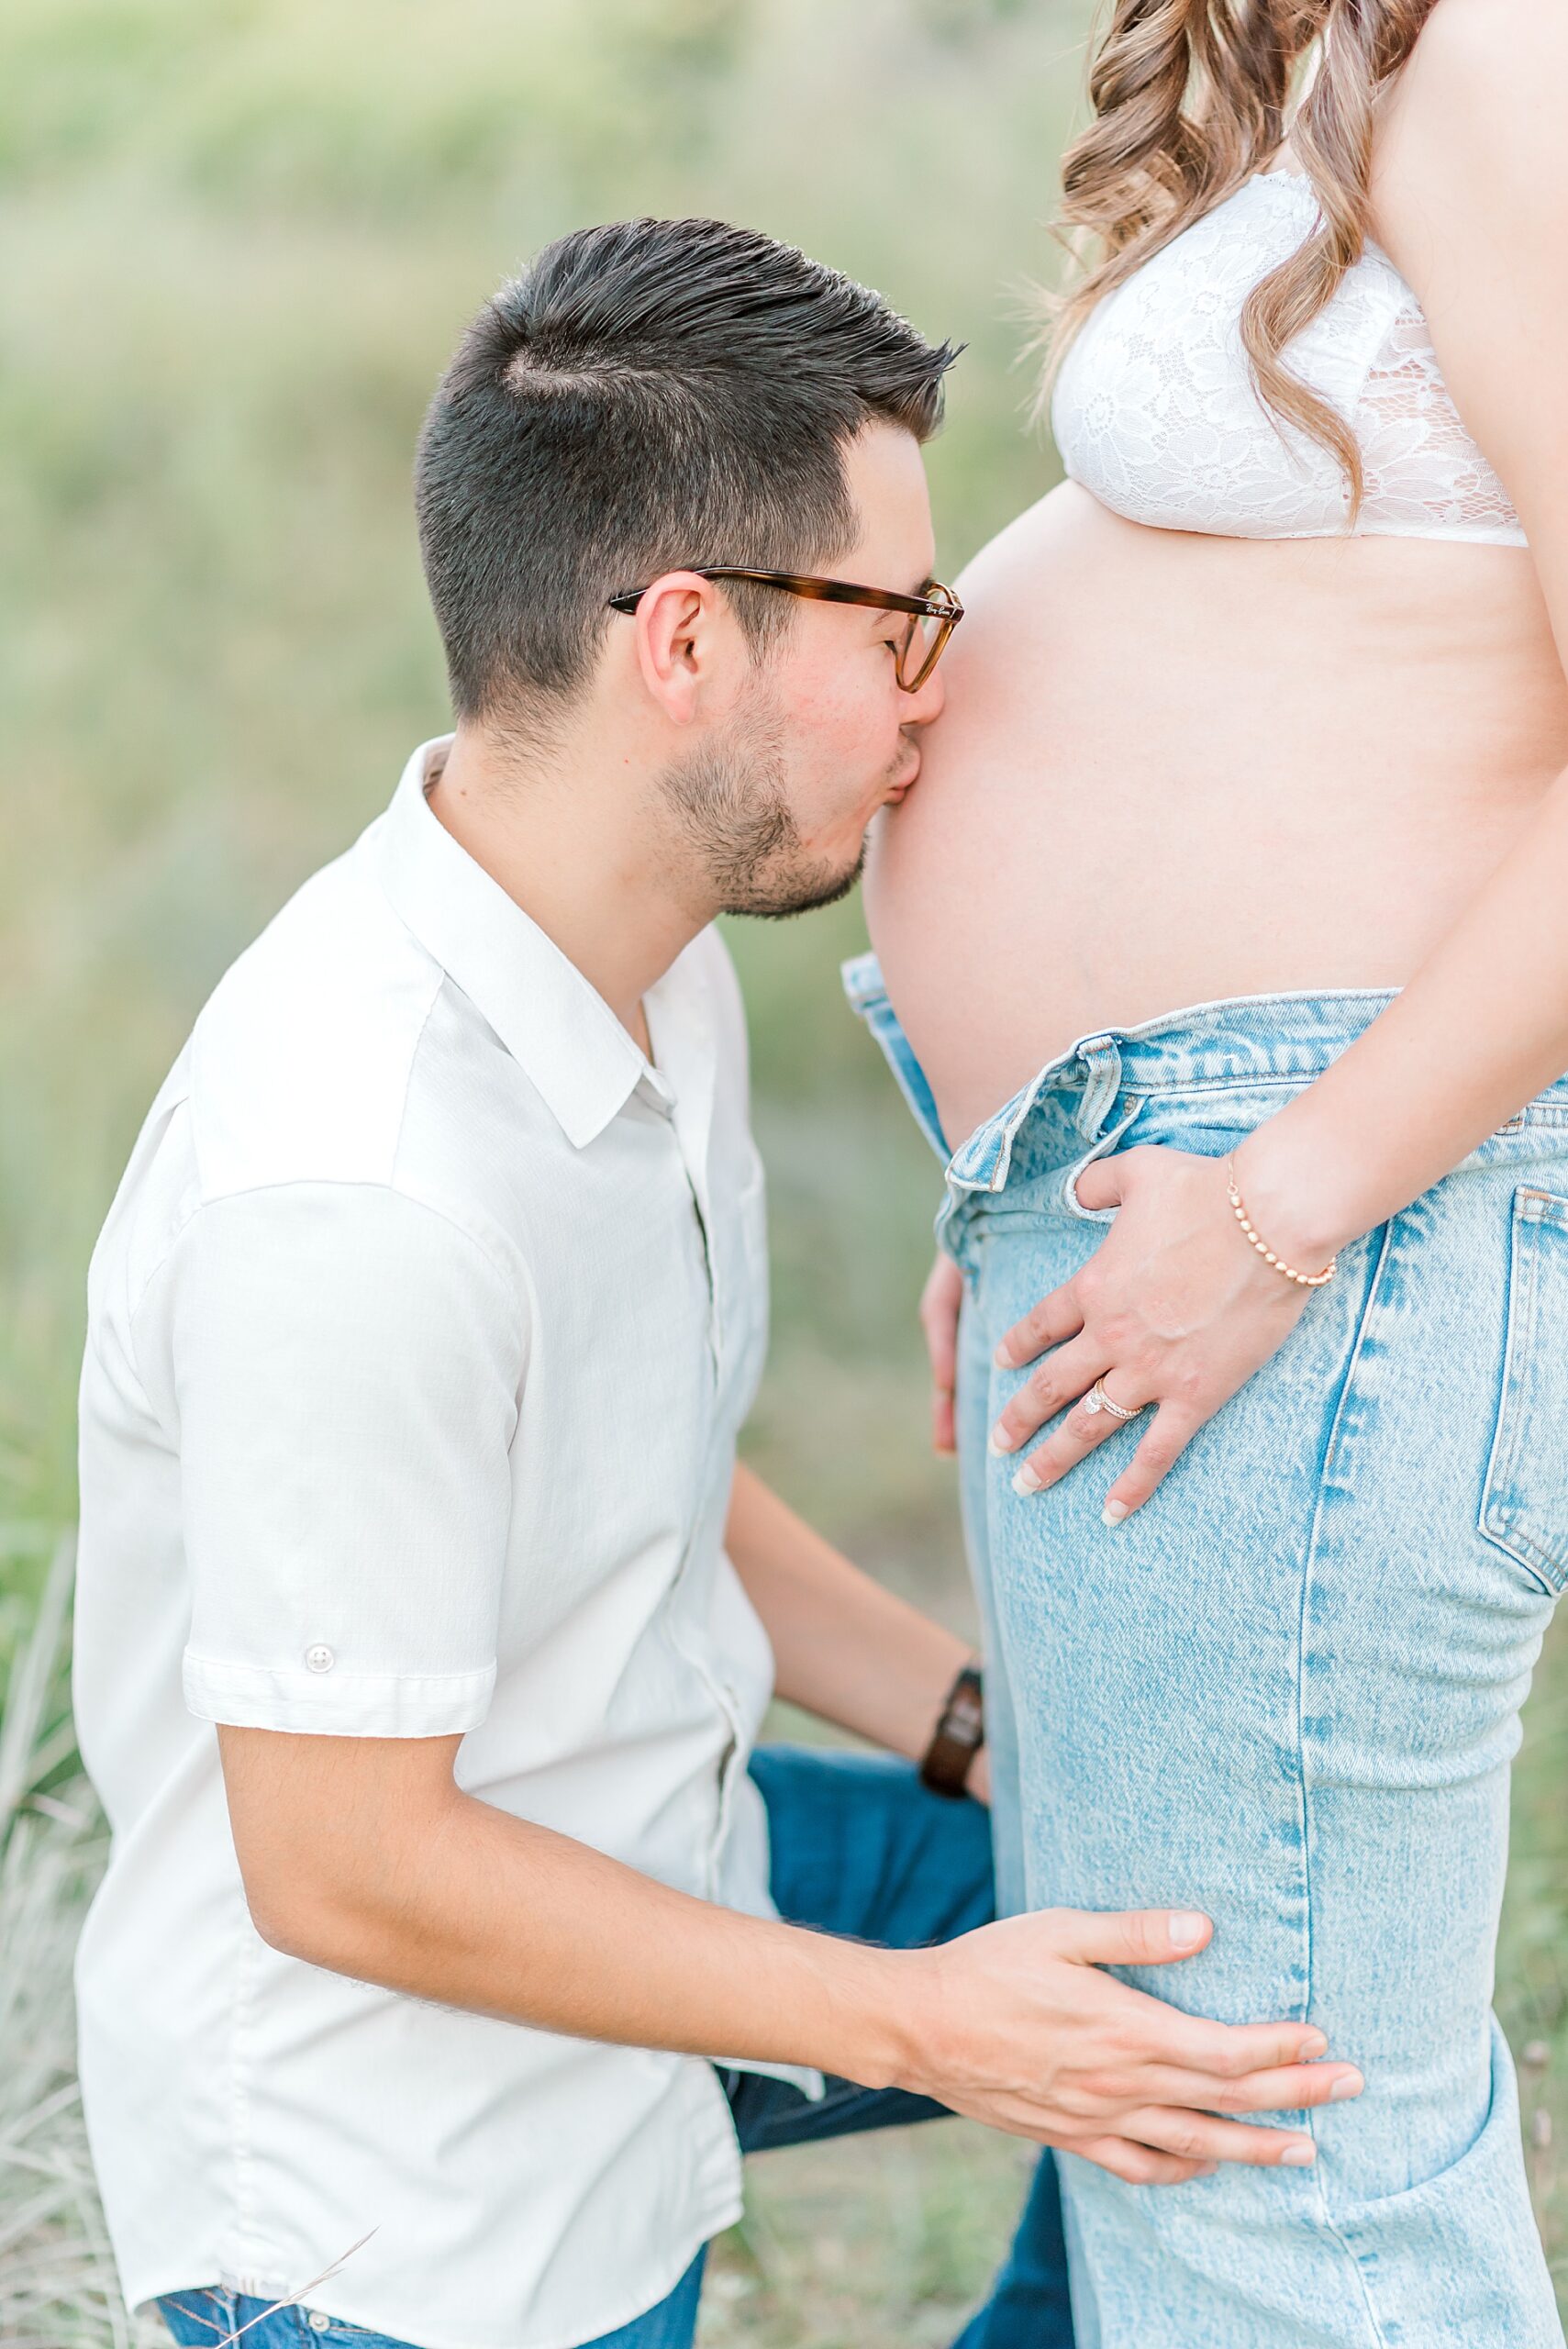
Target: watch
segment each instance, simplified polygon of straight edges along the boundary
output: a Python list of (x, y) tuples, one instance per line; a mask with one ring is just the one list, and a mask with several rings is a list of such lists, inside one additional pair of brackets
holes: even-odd
[(982, 1672), (975, 1664), (970, 1663), (960, 1670), (949, 1691), (928, 1749), (919, 1765), (920, 1782), (936, 1794), (954, 1798), (962, 1797), (973, 1759), (984, 1740)]

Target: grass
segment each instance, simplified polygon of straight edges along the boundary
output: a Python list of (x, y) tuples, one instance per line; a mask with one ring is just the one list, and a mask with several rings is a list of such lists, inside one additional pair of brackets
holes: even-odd
[(98, 2206), (75, 2080), (70, 1982), (72, 1955), (84, 1901), (104, 1859), (105, 1842), (94, 1798), (75, 1760), (60, 1667), (73, 1554), (69, 1538), (58, 1542), (44, 1575), (36, 1620), (16, 1648), (0, 1731), (0, 2340), (12, 2349), (129, 2349), (132, 2331), (119, 2298)]
[[(1051, 266), (1042, 220), (1079, 78), (1087, 0), (381, 0), (373, 39), (350, 0), (11, 0), (0, 19), (0, 178), (7, 235), (0, 297), (0, 709), (8, 750), (0, 791), (0, 2349), (129, 2346), (101, 2233), (71, 2073), (70, 1954), (103, 1836), (69, 1738), (60, 1652), (86, 1257), (145, 1108), (211, 983), (295, 885), (384, 805), (409, 746), (445, 723), (445, 693), (415, 557), (406, 473), (423, 402), (467, 315), (528, 250), (571, 224), (637, 211), (715, 211), (784, 235), (882, 288), (928, 331), (965, 340), (948, 427), (929, 456), (943, 565), (953, 565), (1054, 478), (1053, 460), (1024, 432), (1017, 289)], [(913, 1307), (928, 1258), (933, 1171), (869, 1042), (840, 1003), (835, 963), (862, 941), (852, 904), (805, 923), (733, 927), (753, 1024), (758, 1121), (773, 1193), (776, 1337), (751, 1450), (787, 1495), (890, 1581), (961, 1622), (968, 1607), (950, 1473), (929, 1455)], [(1018, 2148), (970, 2128), (951, 2124), (755, 2164), (748, 2222), (716, 2253), (704, 2349), (889, 2348), (947, 2338), (1001, 2251), (1022, 2186)], [(1552, 2256), (1568, 2261), (1568, 2203), (1548, 2129), (1568, 2132), (1563, 1806), (1568, 1666), (1560, 1635), (1542, 1667), (1521, 1760), (1498, 1997), (1524, 2066), (1536, 2183)]]

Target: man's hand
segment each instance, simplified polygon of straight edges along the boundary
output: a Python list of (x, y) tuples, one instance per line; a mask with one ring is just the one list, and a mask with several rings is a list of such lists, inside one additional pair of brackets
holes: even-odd
[(1211, 1937), (1208, 1919), (1163, 1911), (1110, 1914), (1052, 1910), (1006, 1920), (900, 1962), (922, 1969), (919, 1994), (909, 2009), (911, 2058), (896, 2081), (991, 2126), (1081, 2154), (1131, 2183), (1178, 2183), (1221, 2161), (1263, 2165), (1306, 2166), (1316, 2157), (1312, 2138), (1218, 2117), (1308, 2109), (1360, 2094), (1363, 2082), (1352, 2065), (1314, 2061), (1327, 2051), (1322, 2033), (1301, 2023), (1231, 2027), (1186, 2014), (1096, 1971), (1102, 1965), (1165, 1964), (1191, 1955)]
[(1149, 1497), (1198, 1428), (1278, 1349), (1299, 1318), (1311, 1294), (1267, 1265), (1239, 1231), (1229, 1203), (1223, 1161), (1160, 1146), (1142, 1146), (1089, 1164), (1077, 1179), (1077, 1196), (1084, 1208), (1119, 1209), (1100, 1247), (1077, 1275), (1049, 1296), (1002, 1338), (995, 1354), (998, 1367), (1019, 1368), (1044, 1356), (1002, 1412), (991, 1435), (992, 1449), (1012, 1453), (1057, 1413), (1067, 1413), (1047, 1441), (1025, 1460), (1014, 1482), (1020, 1494), (1048, 1489), (1126, 1424), (1108, 1412), (1085, 1409), (1083, 1401), (1097, 1380), (1123, 1409), (1153, 1411), (1136, 1431), (1136, 1449), (1106, 1497), (1106, 1521), (1117, 1524)]
[(919, 1317), (925, 1336), (932, 1376), (932, 1446), (938, 1453), (951, 1453), (956, 1450), (954, 1403), (956, 1378), (957, 1337), (963, 1286), (960, 1267), (945, 1253), (939, 1251), (924, 1286), (919, 1306)]
[(573, 2036), (659, 2049), (816, 2066), (870, 2087), (906, 2086), (1002, 2129), (1066, 2147), (1139, 2182), (1178, 2182), (1213, 2160), (1310, 2160), (1311, 2140), (1242, 2127), (1212, 2115), (1307, 2108), (1361, 2087), (1351, 2067), (1311, 2064), (1325, 2042), (1302, 2023), (1236, 2029), (1189, 2017), (1095, 1970), (1099, 1965), (1163, 1963), (1194, 1954), (1210, 1936), (1206, 1918), (1093, 1915), (1058, 1911), (1005, 1920), (934, 1949), (895, 1952), (739, 1913), (671, 1889), (588, 1847), (461, 1791), (452, 1778), (460, 1738), (383, 1740), (296, 1734), (220, 1726), (217, 1731), (237, 1854), (256, 1930), (284, 1954), (406, 1994)]

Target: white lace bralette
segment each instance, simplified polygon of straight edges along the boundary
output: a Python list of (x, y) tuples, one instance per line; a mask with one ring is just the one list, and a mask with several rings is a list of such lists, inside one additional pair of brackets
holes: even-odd
[[(1274, 170), (1255, 175), (1156, 254), (1095, 307), (1067, 353), (1052, 397), (1052, 428), (1067, 474), (1120, 516), (1155, 527), (1250, 538), (1308, 538), (1345, 533), (1351, 492), (1331, 452), (1265, 407), (1254, 389), (1239, 328), (1247, 293), (1312, 233), (1318, 205), (1310, 182), (1301, 173)], [(1418, 298), (1379, 246), (1369, 242), (1323, 311), (1285, 348), (1285, 363), (1351, 425), (1362, 451), (1366, 488), (1353, 532), (1518, 546), (1528, 543), (1507, 494), (1460, 420), (1443, 383)]]

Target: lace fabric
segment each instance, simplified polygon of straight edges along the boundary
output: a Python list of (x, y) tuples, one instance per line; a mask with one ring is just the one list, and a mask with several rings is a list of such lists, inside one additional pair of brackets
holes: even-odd
[[(1053, 396), (1052, 426), (1067, 473), (1119, 515), (1159, 527), (1259, 539), (1340, 535), (1349, 529), (1350, 488), (1333, 455), (1264, 406), (1254, 387), (1239, 328), (1249, 291), (1312, 232), (1317, 199), (1304, 175), (1284, 171), (1257, 174), (1170, 244), (1097, 306), (1067, 355)], [(1385, 252), (1371, 242), (1321, 314), (1286, 348), (1285, 362), (1351, 425), (1362, 454), (1365, 491), (1353, 534), (1418, 536), (1524, 546), (1524, 534), (1505, 489), (1461, 421), (1442, 380), (1420, 304)]]

